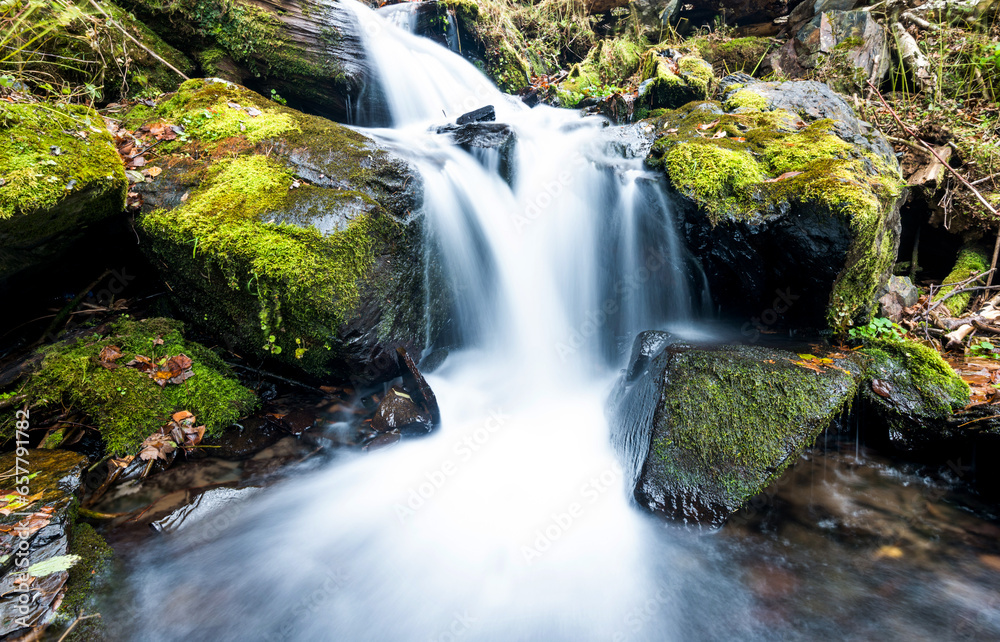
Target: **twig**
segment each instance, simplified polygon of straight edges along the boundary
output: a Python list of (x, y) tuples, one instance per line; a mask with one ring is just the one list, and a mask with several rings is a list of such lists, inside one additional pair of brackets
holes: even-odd
[(991, 269), (969, 278), (963, 281), (953, 284), (944, 284), (953, 289), (927, 309), (924, 314), (926, 315), (935, 309), (946, 300), (951, 297), (961, 293), (974, 291), (982, 289), (992, 289), (990, 285), (984, 286), (980, 286), (969, 288), (964, 288), (965, 285), (976, 281), (984, 276), (992, 273), (995, 268)]
[(971, 182), (971, 185), (978, 185), (986, 182), (990, 180), (995, 178), (1000, 177), (1000, 173), (997, 173)]
[[(871, 81), (867, 80), (867, 84), (878, 97), (881, 102), (904, 132), (917, 141), (927, 150), (952, 174), (975, 195), (980, 202), (993, 216), (1000, 218), (1000, 214), (979, 191), (970, 182), (947, 163), (936, 151), (933, 147), (924, 141), (914, 132), (905, 125), (897, 113), (887, 102), (879, 90)], [(993, 272), (997, 265), (998, 255), (1000, 255), (1000, 226), (998, 229), (990, 269), (990, 275), (987, 280), (987, 288), (992, 284)]]
[(74, 629), (78, 623), (84, 620), (96, 617), (101, 617), (100, 612), (95, 614), (87, 615), (86, 616), (82, 615), (78, 616), (70, 625), (67, 629), (57, 641), (58, 642), (64, 642), (66, 639)]

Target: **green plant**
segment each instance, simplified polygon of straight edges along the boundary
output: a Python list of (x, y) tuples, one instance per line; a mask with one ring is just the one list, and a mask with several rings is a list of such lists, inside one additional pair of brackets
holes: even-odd
[(276, 90), (272, 88), (270, 91), (270, 96), (272, 100), (282, 105), (287, 105), (287, 100), (278, 94)]
[(875, 317), (866, 325), (852, 328), (847, 332), (851, 338), (861, 340), (883, 339), (896, 340), (902, 340), (905, 335), (905, 330), (898, 325), (887, 318), (881, 317)]
[(971, 356), (981, 358), (1000, 359), (1000, 350), (987, 340), (980, 340), (970, 345), (969, 352)]

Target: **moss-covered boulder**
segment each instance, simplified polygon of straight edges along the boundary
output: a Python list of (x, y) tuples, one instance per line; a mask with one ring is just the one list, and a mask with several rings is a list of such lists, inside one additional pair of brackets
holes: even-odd
[(882, 340), (871, 341), (861, 352), (867, 359), (865, 366), (866, 384), (861, 387), (862, 398), (887, 430), (888, 439), (893, 447), (905, 451), (926, 451), (939, 447), (947, 442), (967, 440), (987, 425), (960, 426), (964, 421), (952, 421), (953, 414), (969, 404), (969, 387), (940, 356), (936, 350), (912, 341)]
[[(167, 319), (151, 319), (138, 321), (125, 318), (109, 326), (41, 349), (33, 372), (16, 385), (15, 393), (23, 397), (33, 415), (40, 419), (46, 410), (62, 408), (81, 413), (101, 433), (107, 452), (116, 456), (136, 454), (143, 440), (168, 423), (173, 413), (185, 410), (194, 414), (199, 424), (206, 425), (206, 436), (217, 436), (227, 427), (253, 410), (257, 402), (255, 394), (240, 384), (228, 367), (216, 353), (183, 337), (181, 323)], [(180, 354), (191, 359), (190, 372), (161, 386), (148, 373), (126, 364), (141, 356), (159, 364)], [(16, 420), (11, 416), (0, 421), (0, 438), (6, 440), (15, 438)], [(57, 446), (73, 427), (69, 426), (49, 436), (45, 446)], [(120, 356), (109, 359), (105, 349), (114, 346)]]
[(691, 42), (704, 60), (712, 65), (715, 72), (720, 78), (738, 72), (743, 72), (758, 78), (766, 77), (773, 71), (768, 54), (775, 48), (771, 38), (750, 36), (730, 39), (710, 35), (693, 38)]
[(630, 39), (624, 37), (599, 41), (590, 51), (583, 61), (572, 66), (566, 79), (557, 88), (556, 95), (561, 106), (571, 108), (579, 106), (587, 99), (603, 98), (611, 94), (620, 92), (640, 70), (643, 59), (643, 46)]
[(365, 54), (361, 45), (360, 28), (352, 12), (335, 0), (123, 0), (122, 4), (168, 42), (198, 61), (206, 75), (216, 75), (235, 82), (245, 83), (264, 93), (274, 91), (300, 108), (341, 120), (348, 119), (352, 102), (370, 79)]
[(898, 164), (883, 136), (862, 126), (844, 100), (819, 82), (761, 83), (744, 74), (722, 80), (722, 101), (693, 103), (650, 119), (655, 138), (646, 162), (662, 170), (676, 199), (690, 248), (702, 262), (714, 297), (723, 312), (758, 325), (820, 328), (867, 316), (888, 276), (896, 256), (900, 227), (898, 210), (903, 190)]
[(80, 105), (0, 102), (0, 281), (26, 268), (51, 260), (84, 234), (88, 227), (124, 211), (127, 184), (124, 168), (102, 118), (92, 109)]
[(140, 107), (130, 118), (184, 129), (181, 137), (160, 145), (162, 174), (136, 187), (145, 200), (138, 227), (177, 304), (188, 317), (245, 354), (266, 356), (317, 375), (333, 375), (370, 382), (395, 375), (395, 346), (419, 350), (424, 344), (424, 276), (421, 223), (418, 214), (422, 201), (421, 182), (410, 166), (361, 133), (329, 121), (297, 112), (229, 82), (196, 80), (184, 84), (177, 94), (153, 108)]
[(654, 48), (646, 52), (642, 58), (640, 70), (641, 74), (638, 96), (639, 107), (648, 110), (664, 108), (671, 109), (679, 107), (693, 101), (702, 101), (708, 98), (714, 88), (715, 79), (711, 65), (695, 55), (682, 55), (671, 49)]
[(854, 397), (861, 368), (850, 359), (805, 355), (754, 346), (705, 347), (675, 343), (666, 333), (646, 332), (638, 336), (628, 368), (612, 395), (612, 438), (625, 462), (638, 504), (656, 514), (686, 523), (719, 524), (774, 481), (844, 409)]
[(87, 458), (74, 452), (23, 449), (0, 456), (0, 475), (4, 481), (0, 489), (0, 589), (6, 598), (0, 602), (0, 635), (11, 640), (29, 632), (43, 630), (54, 618), (72, 569), (81, 559), (70, 547), (70, 535), (76, 503), (76, 494)]

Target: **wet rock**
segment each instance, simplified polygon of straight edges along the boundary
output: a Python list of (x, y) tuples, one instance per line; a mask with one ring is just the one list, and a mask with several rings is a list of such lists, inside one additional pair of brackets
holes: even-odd
[(495, 150), (499, 157), (499, 170), (502, 177), (509, 182), (513, 181), (514, 164), (513, 159), (517, 138), (513, 130), (506, 124), (490, 122), (472, 122), (462, 125), (447, 125), (436, 128), (437, 133), (450, 136), (453, 141), (467, 151), (475, 149), (490, 150)]
[(877, 340), (865, 347), (862, 352), (869, 360), (866, 366), (866, 376), (873, 380), (871, 385), (861, 386), (861, 398), (887, 429), (886, 439), (893, 448), (900, 451), (930, 451), (949, 442), (966, 440), (986, 426), (973, 424), (974, 428), (956, 426), (969, 419), (960, 420), (952, 414), (968, 405), (970, 389), (934, 349), (909, 341)]
[(209, 490), (200, 494), (190, 503), (182, 507), (165, 517), (149, 524), (152, 529), (161, 533), (172, 533), (196, 527), (200, 537), (206, 540), (216, 536), (234, 523), (241, 512), (246, 501), (260, 492), (261, 488), (249, 487), (240, 489), (228, 488), (218, 488)]
[(380, 434), (369, 440), (363, 447), (363, 451), (367, 452), (371, 452), (392, 446), (400, 441), (401, 435), (397, 432), (391, 432), (389, 433)]
[(635, 500), (656, 515), (686, 523), (718, 525), (776, 479), (844, 409), (854, 396), (861, 371), (852, 358), (830, 357), (830, 363), (806, 368), (795, 353), (753, 346), (706, 347), (676, 343), (665, 333), (645, 332), (637, 337), (628, 367), (612, 393), (609, 409), (612, 428), (612, 439), (633, 484)]
[(219, 437), (205, 440), (206, 444), (212, 446), (211, 455), (223, 459), (238, 460), (247, 458), (260, 451), (273, 445), (287, 434), (283, 428), (270, 417), (253, 416), (245, 419), (240, 422), (225, 429)]
[(441, 419), (439, 407), (434, 393), (414, 362), (409, 356), (403, 347), (396, 349), (402, 376), (404, 387), (411, 392), (414, 399), (429, 416), (435, 427), (440, 424)]
[(456, 125), (465, 125), (471, 123), (491, 121), (495, 121), (495, 110), (493, 105), (487, 105), (459, 116), (456, 121)]
[[(289, 109), (242, 87), (214, 80), (195, 80), (184, 84), (176, 95), (159, 103), (147, 118), (185, 125), (186, 143), (176, 145), (162, 161), (163, 173), (138, 187), (144, 199), (144, 211), (137, 224), (153, 263), (159, 267), (181, 312), (230, 347), (318, 375), (351, 378), (358, 384), (390, 380), (398, 374), (395, 346), (426, 344), (423, 237), (420, 210), (423, 184), (413, 168), (363, 134), (327, 120)], [(437, 288), (431, 297), (435, 309), (446, 309), (439, 299), (447, 295)], [(210, 106), (217, 118), (211, 122), (196, 116)]]
[[(103, 120), (96, 111), (81, 105), (67, 106), (62, 110), (39, 104), (0, 102), (0, 252), (0, 282), (21, 271), (56, 260), (71, 245), (82, 238), (89, 227), (124, 211), (127, 183), (123, 165)], [(57, 155), (50, 152), (54, 147), (61, 152)]]
[[(6, 597), (0, 603), (0, 637), (39, 626), (45, 627), (54, 617), (69, 575), (67, 571), (79, 558), (70, 556), (69, 536), (72, 526), (70, 513), (87, 459), (69, 451), (47, 450), (31, 450), (16, 463), (14, 452), (0, 456), (0, 471), (6, 481), (0, 503), (8, 514), (0, 516), (0, 568), (4, 574), (0, 582), (0, 593)], [(22, 489), (29, 491), (23, 496), (14, 493)], [(19, 600), (16, 596), (27, 595), (27, 600)]]
[(825, 85), (811, 81), (763, 83), (744, 74), (721, 80), (722, 102), (687, 105), (648, 122), (654, 125), (653, 143), (647, 162), (666, 174), (691, 252), (701, 260), (714, 298), (724, 314), (740, 321), (745, 336), (753, 339), (763, 330), (782, 328), (823, 328), (843, 317), (863, 319), (871, 312), (895, 261), (900, 231), (899, 206), (905, 194), (894, 154), (882, 135), (863, 126), (843, 99)]
[(895, 322), (900, 322), (904, 309), (916, 304), (919, 297), (919, 292), (908, 277), (903, 277), (892, 275), (885, 288), (885, 292), (879, 299), (879, 307), (881, 316), (888, 318)]
[(393, 386), (381, 401), (372, 420), (372, 429), (380, 434), (396, 431), (404, 435), (426, 434), (432, 430), (434, 424), (429, 413), (423, 411), (410, 395)]

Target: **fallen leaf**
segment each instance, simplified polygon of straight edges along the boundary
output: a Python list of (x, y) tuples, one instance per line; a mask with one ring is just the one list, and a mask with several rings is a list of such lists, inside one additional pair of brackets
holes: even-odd
[(250, 107), (246, 109), (247, 114), (252, 117), (256, 117), (261, 115), (262, 113), (261, 111), (255, 108)]
[(713, 139), (717, 139), (722, 138), (727, 136), (727, 132), (725, 130), (721, 130), (717, 132), (712, 136)]
[(29, 537), (49, 524), (52, 518), (55, 509), (54, 506), (46, 506), (37, 512), (31, 514), (15, 523), (0, 526), (0, 532), (7, 533), (14, 533), (23, 538)]
[(875, 556), (876, 559), (885, 558), (894, 559), (898, 559), (904, 556), (904, 552), (901, 548), (894, 546), (882, 546), (876, 551)]
[(144, 461), (150, 461), (158, 458), (168, 462), (168, 457), (176, 448), (176, 444), (169, 435), (164, 434), (161, 432), (156, 432), (145, 439), (142, 444), (139, 458)]
[(884, 398), (889, 398), (892, 392), (892, 388), (889, 383), (878, 379), (872, 379), (871, 385), (872, 391)]
[(118, 368), (120, 366), (114, 363), (116, 360), (121, 358), (123, 354), (117, 346), (109, 345), (102, 349), (99, 355), (99, 365), (109, 370)]
[(43, 493), (41, 492), (26, 497), (14, 492), (8, 492), (0, 495), (0, 515), (8, 516), (29, 506), (42, 498)]
[(144, 170), (144, 174), (150, 177), (154, 178), (160, 175), (163, 169), (157, 166), (156, 166), (152, 166)]
[(195, 416), (190, 412), (185, 410), (174, 413), (171, 417), (172, 421), (179, 423), (189, 418), (193, 420)]
[(733, 140), (737, 142), (746, 142), (746, 138), (744, 137), (734, 137)]
[(717, 120), (713, 121), (713, 122), (705, 124), (700, 124), (697, 128), (702, 131), (711, 129), (715, 127), (721, 121)]
[(673, 134), (678, 132), (679, 130), (676, 128), (670, 128), (664, 131), (668, 134)]
[(68, 570), (81, 560), (81, 556), (72, 554), (53, 557), (49, 559), (32, 565), (28, 567), (27, 572), (29, 576), (41, 578), (51, 574)]
[(133, 168), (143, 167), (146, 163), (146, 159), (142, 156), (140, 156), (130, 159), (128, 164)]

